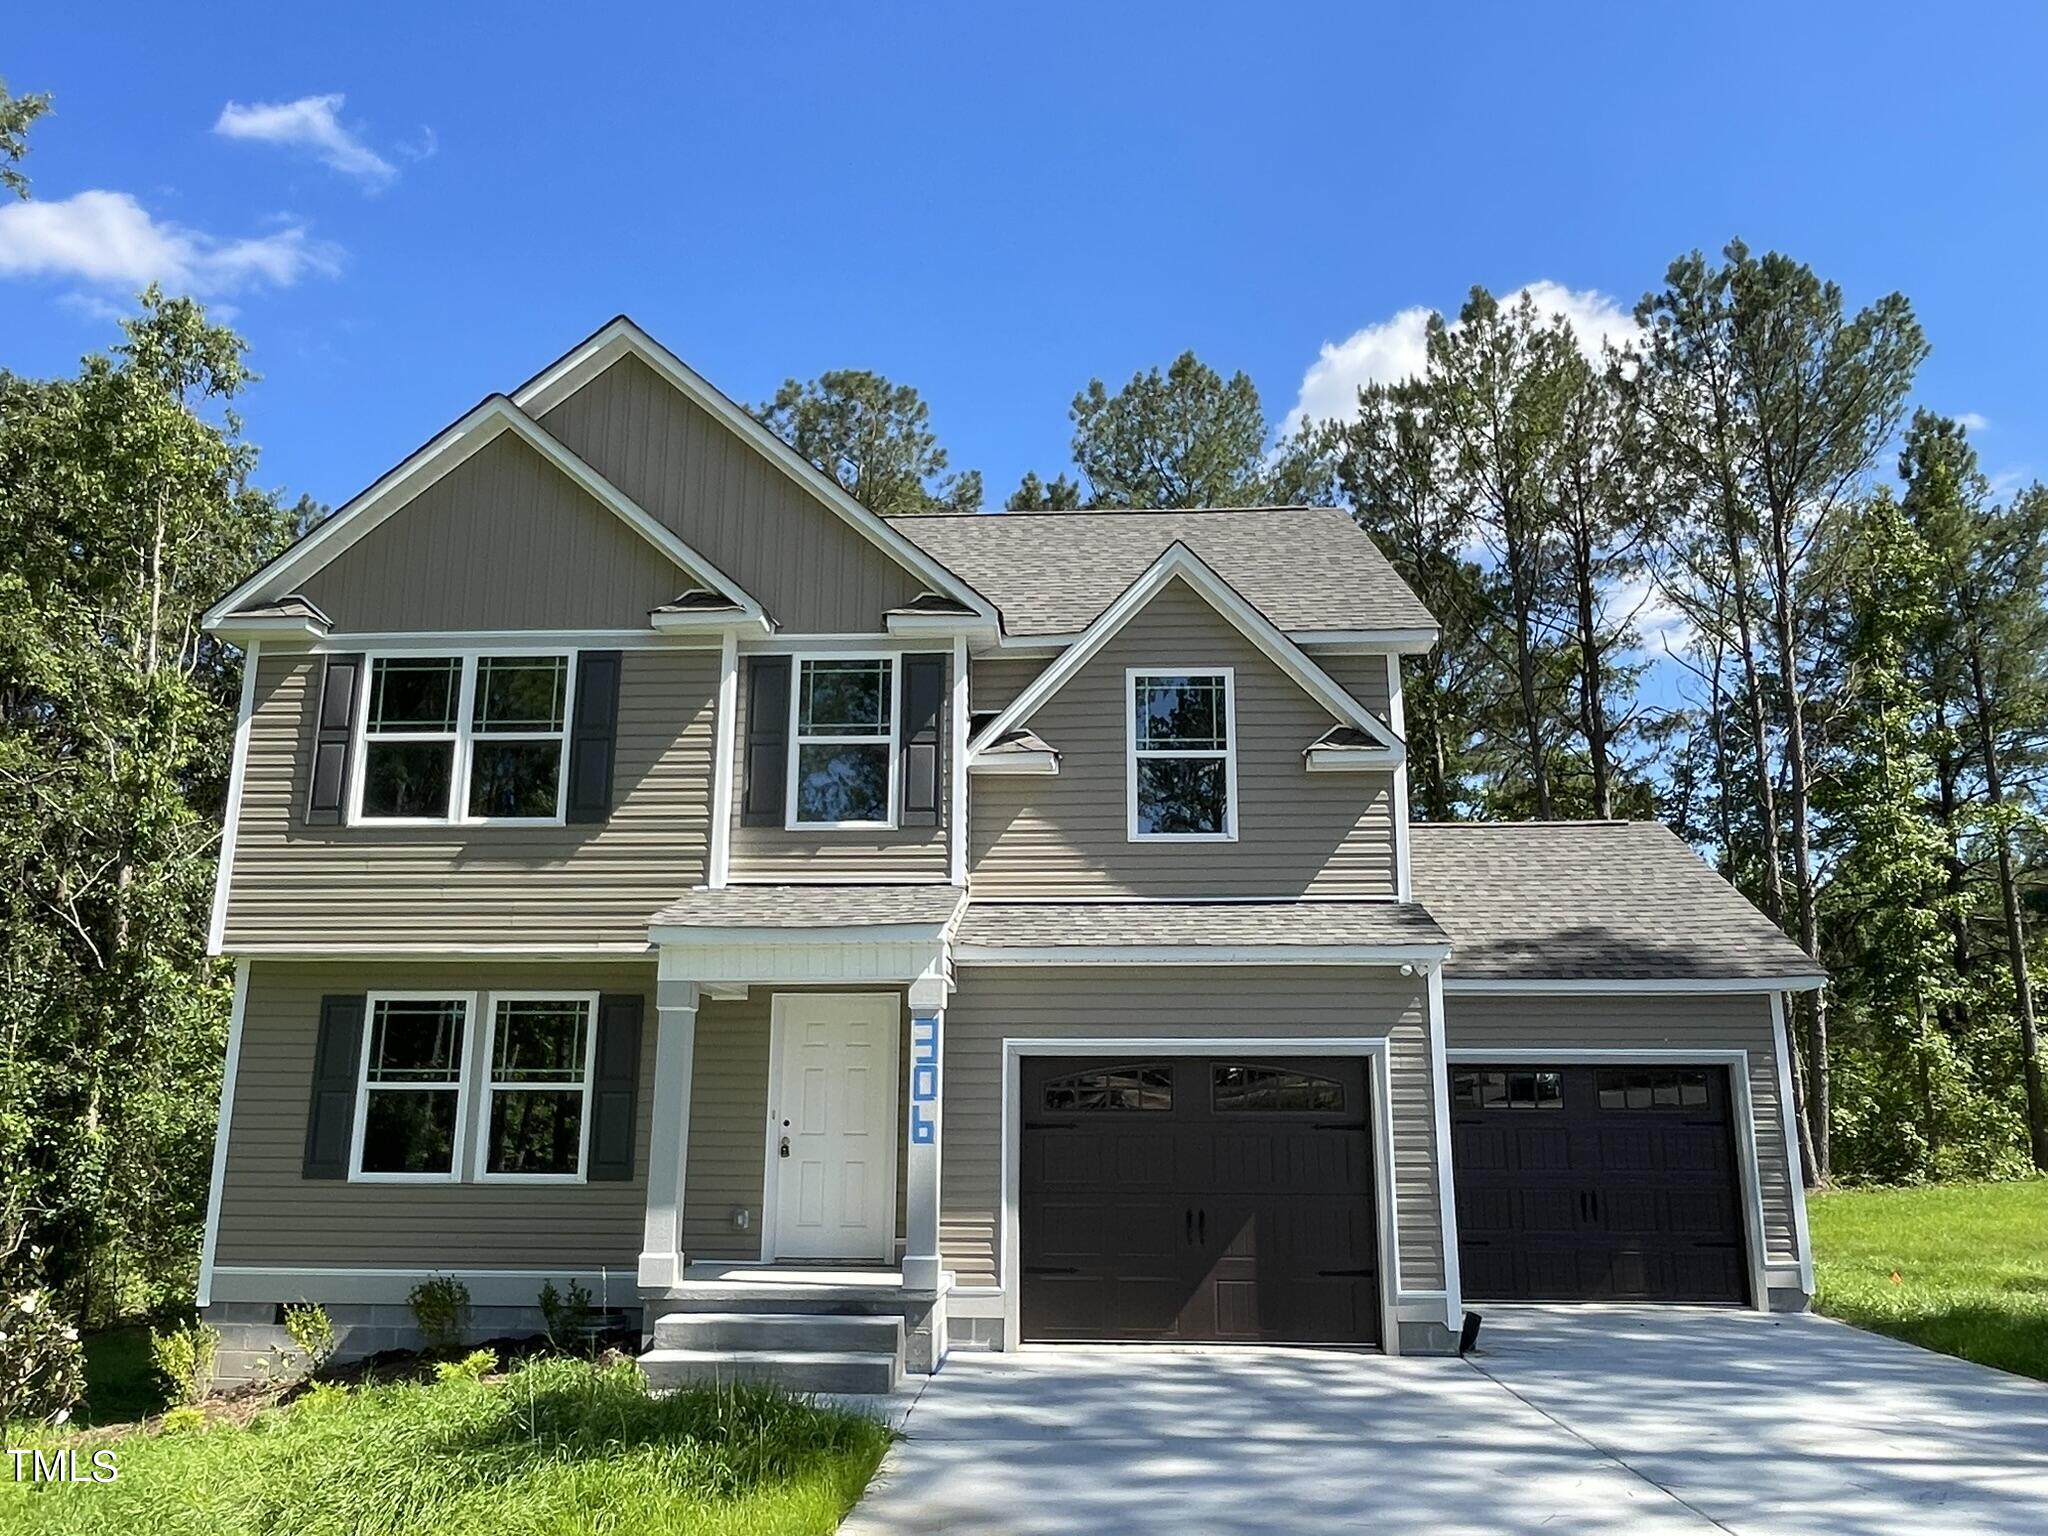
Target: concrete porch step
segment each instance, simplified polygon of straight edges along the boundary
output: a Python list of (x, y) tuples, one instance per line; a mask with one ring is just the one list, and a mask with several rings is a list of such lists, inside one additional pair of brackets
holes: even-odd
[(851, 1316), (869, 1315), (902, 1317), (906, 1302), (931, 1301), (932, 1292), (906, 1292), (899, 1287), (826, 1284), (803, 1282), (723, 1281), (690, 1281), (674, 1287), (648, 1305), (659, 1308), (663, 1315), (701, 1313), (790, 1313)]
[(898, 1315), (830, 1314), (750, 1311), (694, 1312), (669, 1313), (657, 1319), (652, 1333), (655, 1349), (885, 1354), (900, 1360), (904, 1349), (904, 1320)]
[(657, 1347), (639, 1357), (651, 1388), (666, 1389), (709, 1383), (757, 1382), (773, 1384), (793, 1393), (836, 1393), (887, 1394), (896, 1390), (901, 1376), (897, 1355), (860, 1351), (694, 1349)]

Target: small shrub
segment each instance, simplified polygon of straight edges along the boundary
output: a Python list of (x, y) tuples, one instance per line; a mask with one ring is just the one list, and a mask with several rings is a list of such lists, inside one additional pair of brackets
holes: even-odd
[(175, 1329), (151, 1330), (152, 1358), (174, 1404), (194, 1404), (209, 1392), (215, 1371), (220, 1333), (202, 1321)]
[(558, 1291), (551, 1279), (544, 1283), (537, 1302), (543, 1315), (545, 1331), (550, 1342), (557, 1349), (581, 1351), (589, 1346), (594, 1315), (591, 1292), (572, 1279), (568, 1283), (566, 1293)]
[(412, 1289), (408, 1301), (427, 1348), (432, 1353), (450, 1353), (467, 1338), (471, 1330), (472, 1312), (468, 1287), (458, 1280), (445, 1276), (432, 1276)]
[(316, 1305), (286, 1306), (284, 1313), (284, 1326), (294, 1345), (304, 1357), (310, 1370), (317, 1371), (330, 1360), (337, 1346), (337, 1336), (333, 1322), (323, 1307)]
[(169, 1408), (160, 1419), (161, 1431), (168, 1434), (179, 1434), (203, 1431), (206, 1426), (205, 1412), (195, 1405), (187, 1403)]
[(443, 1384), (460, 1381), (479, 1381), (498, 1366), (498, 1356), (490, 1349), (479, 1349), (471, 1352), (460, 1360), (437, 1363), (434, 1368), (437, 1381)]
[(49, 1293), (38, 1287), (15, 1292), (10, 1285), (0, 1295), (0, 1424), (35, 1421), (61, 1425), (85, 1391), (84, 1354), (77, 1328), (57, 1310)]

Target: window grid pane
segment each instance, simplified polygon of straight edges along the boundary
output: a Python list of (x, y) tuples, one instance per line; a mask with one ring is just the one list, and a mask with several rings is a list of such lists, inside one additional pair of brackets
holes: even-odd
[(891, 720), (892, 662), (885, 660), (866, 659), (841, 661), (803, 661), (797, 728), (799, 736), (835, 739), (870, 739), (889, 736)]
[(449, 733), (455, 729), (463, 663), (460, 658), (379, 657), (373, 661), (367, 727), (370, 732)]
[(1068, 1075), (1048, 1081), (1042, 1091), (1041, 1102), (1046, 1110), (1056, 1112), (1103, 1111), (1160, 1111), (1172, 1109), (1171, 1067), (1165, 1063), (1101, 1068)]
[(1453, 1102), (1461, 1107), (1488, 1110), (1534, 1110), (1561, 1109), (1563, 1105), (1561, 1069), (1459, 1069), (1453, 1073)]
[(458, 1093), (451, 1089), (399, 1091), (387, 1088), (368, 1090), (364, 1113), (361, 1172), (375, 1174), (446, 1175), (452, 1173)]
[(1189, 676), (1139, 676), (1134, 680), (1136, 737), (1140, 751), (1224, 751), (1228, 747), (1224, 677), (1219, 674)]
[(1219, 1112), (1271, 1112), (1304, 1111), (1339, 1113), (1344, 1109), (1344, 1086), (1335, 1080), (1296, 1069), (1218, 1063), (1212, 1070), (1212, 1107)]
[(575, 1000), (506, 1000), (498, 1003), (493, 1038), (492, 1078), (494, 1086), (524, 1083), (583, 1083), (589, 1023), (589, 1005)]
[(454, 1084), (460, 1081), (466, 1005), (461, 999), (443, 1000), (379, 1000), (374, 1007), (365, 1081), (374, 1084)]
[(512, 657), (486, 656), (479, 659), (472, 718), (473, 728), (479, 734), (514, 732), (559, 732), (563, 728), (568, 669), (565, 656)]
[(1712, 1106), (1708, 1069), (1630, 1068), (1601, 1068), (1596, 1077), (1598, 1103), (1603, 1110), (1642, 1111), (1705, 1109)]

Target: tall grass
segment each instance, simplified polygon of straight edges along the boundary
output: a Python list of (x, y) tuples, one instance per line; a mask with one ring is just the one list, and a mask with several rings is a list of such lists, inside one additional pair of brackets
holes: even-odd
[[(529, 1533), (689, 1533), (693, 1536), (766, 1536), (831, 1531), (865, 1486), (889, 1441), (885, 1428), (861, 1416), (817, 1408), (765, 1388), (699, 1389), (659, 1399), (648, 1395), (637, 1367), (546, 1358), (498, 1380), (315, 1389), (286, 1407), (261, 1414), (246, 1425), (127, 1437), (114, 1443), (120, 1478), (110, 1485), (37, 1486), (5, 1482), (10, 1469), (0, 1466), (0, 1530), (62, 1536), (116, 1532), (160, 1536), (525, 1536)], [(8, 1443), (63, 1445), (67, 1437), (54, 1433)]]

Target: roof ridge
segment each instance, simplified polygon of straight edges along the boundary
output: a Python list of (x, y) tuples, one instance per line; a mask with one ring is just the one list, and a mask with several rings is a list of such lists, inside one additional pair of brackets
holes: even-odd
[(1352, 514), (1336, 505), (1301, 503), (1264, 503), (1250, 506), (1150, 507), (1114, 507), (1051, 509), (1023, 509), (989, 508), (974, 511), (916, 512), (883, 514), (887, 521), (896, 522), (979, 519), (1005, 517), (1025, 518), (1034, 517), (1067, 518), (1082, 516), (1122, 517), (1153, 516), (1200, 516), (1294, 511), (1331, 512), (1348, 517)]
[(1497, 829), (1618, 827), (1655, 827), (1670, 831), (1667, 825), (1657, 818), (1552, 818), (1490, 821), (1472, 820), (1433, 821), (1420, 820), (1411, 822), (1411, 830), (1457, 829), (1462, 830)]

